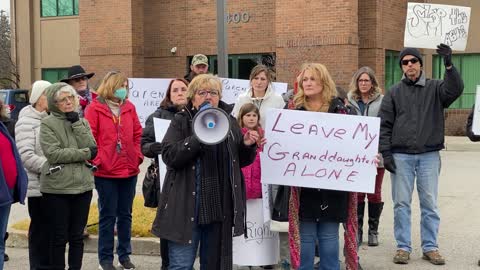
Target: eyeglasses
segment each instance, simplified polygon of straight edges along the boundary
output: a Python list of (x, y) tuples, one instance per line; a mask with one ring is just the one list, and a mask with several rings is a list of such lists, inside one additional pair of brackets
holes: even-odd
[(71, 95), (72, 96), (68, 96), (63, 98), (59, 100), (57, 100), (57, 103), (62, 104), (64, 104), (68, 102), (68, 101), (73, 102), (75, 100), (75, 96)]
[(83, 77), (71, 79), (75, 82), (85, 81), (89, 79), (88, 78), (87, 76), (83, 76)]
[(219, 96), (219, 91), (215, 90), (209, 90), (211, 91), (205, 90), (200, 90), (197, 92), (197, 96), (198, 95), (202, 97), (204, 97), (208, 95), (206, 94), (210, 94), (211, 97), (215, 97)]
[(369, 83), (372, 81), (368, 79), (360, 79), (359, 78), (358, 83)]
[(410, 61), (413, 64), (417, 64), (415, 63), (419, 62), (419, 59), (415, 58), (410, 58), (412, 59), (406, 59), (401, 61), (402, 65), (408, 65)]

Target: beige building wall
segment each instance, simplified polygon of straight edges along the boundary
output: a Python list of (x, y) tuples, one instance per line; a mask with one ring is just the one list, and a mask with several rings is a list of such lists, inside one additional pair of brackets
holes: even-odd
[(80, 33), (78, 16), (52, 17), (42, 18), (40, 11), (40, 0), (11, 0), (12, 25), (15, 30), (14, 51), (17, 64), (20, 76), (20, 88), (29, 89), (33, 81), (38, 80), (42, 78), (42, 69), (47, 68), (67, 68), (73, 65), (80, 63), (79, 50), (80, 43), (79, 40)]

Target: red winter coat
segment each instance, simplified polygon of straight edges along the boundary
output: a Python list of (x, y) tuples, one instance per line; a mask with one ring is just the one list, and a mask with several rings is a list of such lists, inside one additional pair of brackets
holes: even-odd
[[(143, 161), (143, 156), (140, 149), (140, 144), (142, 129), (134, 106), (130, 101), (126, 100), (120, 107), (120, 121), (114, 121), (113, 114), (103, 98), (97, 97), (87, 108), (85, 115), (85, 119), (87, 119), (91, 127), (92, 133), (97, 143), (98, 151), (97, 155), (92, 162), (99, 168), (94, 174), (96, 176), (110, 178), (125, 178), (137, 175), (139, 174), (139, 166)], [(117, 126), (118, 128), (118, 137), (121, 143), (120, 151), (118, 151), (117, 142)]]
[[(246, 193), (247, 199), (253, 199), (262, 198), (261, 177), (261, 166), (260, 157), (259, 153), (263, 150), (258, 146), (256, 156), (254, 162), (250, 165), (246, 166), (242, 168), (242, 172), (244, 175), (246, 187)], [(246, 128), (242, 128), (242, 134), (244, 134), (249, 130)], [(263, 130), (261, 128), (258, 133), (263, 134)]]

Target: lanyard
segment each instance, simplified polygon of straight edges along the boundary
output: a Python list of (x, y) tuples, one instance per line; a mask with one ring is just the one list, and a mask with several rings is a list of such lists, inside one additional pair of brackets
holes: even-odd
[(120, 153), (122, 148), (122, 145), (120, 137), (121, 116), (121, 106), (119, 109), (118, 117), (115, 116), (115, 115), (109, 106), (107, 104), (107, 106), (112, 114), (112, 118), (114, 125), (116, 128), (117, 141), (116, 148), (117, 153)]

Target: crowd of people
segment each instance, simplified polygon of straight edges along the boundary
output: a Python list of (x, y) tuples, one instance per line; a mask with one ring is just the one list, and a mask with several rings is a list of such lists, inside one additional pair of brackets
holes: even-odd
[[(411, 251), (411, 200), (415, 182), (419, 193), (421, 214), (421, 246), (424, 259), (435, 265), (446, 264), (439, 250), (437, 240), (440, 219), (437, 202), (438, 179), (440, 171), (440, 150), (444, 148), (444, 110), (462, 94), (463, 82), (451, 59), (451, 48), (441, 43), (436, 51), (444, 58), (445, 71), (444, 80), (431, 80), (424, 77), (422, 54), (416, 48), (404, 48), (399, 57), (404, 77), (383, 95), (373, 68), (363, 66), (354, 73), (347, 94), (338, 88), (325, 65), (318, 63), (305, 63), (297, 75), (294, 89), (283, 97), (274, 91), (272, 71), (264, 65), (255, 66), (250, 73), (250, 89), (230, 105), (222, 101), (222, 84), (219, 78), (208, 73), (208, 58), (200, 53), (192, 58), (189, 75), (172, 80), (158, 109), (148, 117), (142, 130), (135, 106), (128, 100), (129, 82), (125, 74), (115, 71), (105, 74), (95, 92), (87, 81), (96, 74), (87, 72), (80, 66), (70, 67), (67, 78), (55, 83), (35, 81), (30, 92), (30, 105), (22, 109), (14, 127), (0, 104), (0, 231), (5, 236), (11, 205), (28, 197), (28, 210), (31, 220), (28, 234), (30, 269), (82, 269), (83, 243), (94, 188), (98, 194), (99, 224), (98, 255), (99, 269), (108, 270), (117, 269), (114, 265), (114, 235), (118, 237), (116, 251), (120, 269), (135, 269), (131, 256), (132, 207), (139, 168), (145, 156), (158, 165), (160, 155), (167, 168), (151, 233), (160, 238), (161, 269), (191, 270), (198, 253), (202, 270), (227, 270), (233, 267), (232, 237), (245, 234), (246, 200), (262, 198), (260, 153), (266, 141), (264, 130), (267, 110), (271, 108), (377, 117), (381, 120), (379, 151), (374, 193), (370, 194), (290, 186), (285, 200), (288, 206), (284, 213), (287, 229), (280, 229), (281, 259), (293, 269), (340, 269), (339, 231), (342, 223), (345, 236), (344, 254), (346, 269), (362, 269), (358, 251), (364, 240), (363, 228), (364, 214), (368, 209), (368, 246), (378, 246), (380, 217), (383, 209), (382, 182), (386, 170), (390, 172), (394, 207), (394, 232), (397, 248), (392, 261), (397, 264), (408, 264)], [(205, 145), (193, 132), (192, 121), (197, 114), (209, 107), (219, 108), (228, 114), (230, 129), (225, 139), (216, 145)], [(162, 143), (155, 140), (154, 118), (171, 120)], [(471, 130), (472, 116), (469, 116), (467, 132), (472, 141), (480, 140)], [(287, 194), (274, 187), (271, 195), (275, 198)], [(5, 242), (0, 241), (0, 259), (5, 256)], [(264, 265), (263, 269), (273, 269), (275, 265)], [(68, 242), (68, 262), (64, 258)]]

